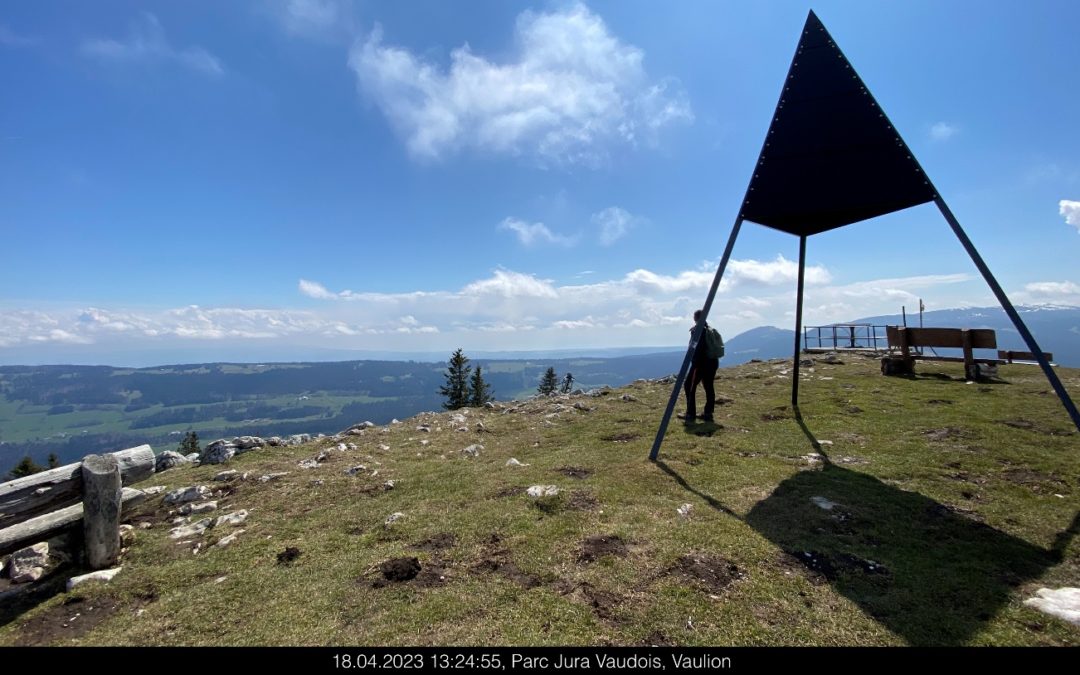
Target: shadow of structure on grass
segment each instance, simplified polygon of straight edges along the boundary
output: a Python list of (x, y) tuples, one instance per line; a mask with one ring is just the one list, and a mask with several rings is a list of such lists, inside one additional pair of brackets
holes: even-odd
[(754, 506), (743, 520), (802, 564), (817, 578), (824, 577), (837, 591), (860, 606), (863, 611), (913, 645), (963, 645), (1009, 601), (1015, 587), (1038, 576), (1058, 562), (1078, 527), (1077, 517), (1049, 551), (975, 520), (918, 493), (903, 491), (873, 477), (832, 464), (796, 410), (796, 421), (822, 459), (822, 469), (802, 471), (779, 484), (770, 496)]

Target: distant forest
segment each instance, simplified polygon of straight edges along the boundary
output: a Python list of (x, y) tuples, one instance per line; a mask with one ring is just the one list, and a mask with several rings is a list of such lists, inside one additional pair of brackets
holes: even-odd
[[(363, 420), (383, 424), (429, 410), (440, 410), (443, 399), (439, 394), (447, 364), (398, 361), (354, 361), (331, 363), (248, 364), (190, 364), (137, 369), (102, 366), (0, 366), (0, 476), (26, 455), (41, 463), (53, 452), (64, 462), (74, 461), (90, 453), (107, 452), (149, 442), (157, 452), (175, 448), (186, 430), (195, 430), (204, 444), (217, 438), (247, 435), (333, 434)], [(480, 365), (497, 401), (533, 395), (544, 371), (553, 366), (561, 377), (572, 372), (576, 387), (618, 386), (640, 378), (664, 376), (678, 369), (681, 353), (668, 353), (622, 357), (519, 361), (505, 360), (478, 360), (469, 365)]]

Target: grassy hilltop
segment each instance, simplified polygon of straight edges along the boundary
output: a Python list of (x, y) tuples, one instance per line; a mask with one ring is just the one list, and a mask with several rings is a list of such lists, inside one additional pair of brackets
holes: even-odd
[[(999, 383), (964, 384), (961, 366), (920, 364), (916, 379), (881, 377), (876, 359), (845, 355), (846, 364), (803, 367), (801, 423), (790, 408), (790, 362), (753, 363), (719, 370), (717, 425), (671, 426), (657, 464), (646, 457), (672, 384), (641, 381), (598, 397), (578, 396), (499, 404), (494, 408), (428, 414), (352, 436), (247, 452), (224, 465), (175, 468), (135, 487), (211, 487), (219, 509), (190, 521), (246, 510), (247, 520), (176, 541), (169, 536), (176, 516), (157, 494), (130, 515), (136, 534), (115, 580), (45, 596), (34, 606), (0, 608), (0, 644), (109, 645), (640, 645), (1080, 645), (1080, 628), (1022, 605), (1040, 587), (1079, 586), (1080, 439), (1037, 367), (1003, 366)], [(1060, 370), (1067, 387), (1080, 399), (1080, 370)], [(556, 496), (530, 498), (527, 487), (555, 484)], [(249, 474), (248, 479), (214, 482), (223, 469)], [(313, 469), (297, 465), (324, 455)], [(478, 457), (462, 451), (481, 443)], [(288, 472), (264, 483), (259, 476)]]

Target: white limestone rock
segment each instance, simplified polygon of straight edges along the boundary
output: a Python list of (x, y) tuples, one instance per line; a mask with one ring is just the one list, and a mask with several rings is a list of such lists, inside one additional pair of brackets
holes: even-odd
[(123, 569), (121, 567), (104, 570), (100, 570), (79, 576), (73, 577), (67, 581), (66, 590), (69, 592), (81, 584), (91, 581), (96, 581), (109, 582)]
[(481, 444), (474, 444), (465, 448), (461, 451), (465, 456), (474, 457), (479, 457), (480, 452), (485, 447)]
[(527, 491), (528, 496), (535, 498), (549, 497), (558, 495), (560, 491), (558, 487), (554, 485), (535, 485), (528, 488)]
[(215, 519), (212, 526), (216, 528), (226, 525), (234, 526), (244, 523), (249, 514), (247, 510), (242, 510), (221, 516)]
[(180, 515), (194, 515), (208, 513), (217, 510), (217, 501), (208, 501), (197, 504), (193, 503), (184, 504), (179, 510)]
[(212, 494), (210, 488), (204, 485), (183, 488), (179, 488), (166, 494), (163, 502), (168, 505), (175, 505), (208, 499)]
[(239, 535), (245, 532), (247, 530), (242, 529), (234, 532), (218, 540), (213, 546), (215, 548), (224, 548), (235, 542)]
[(240, 476), (239, 472), (235, 470), (228, 470), (220, 472), (214, 476), (212, 480), (217, 481), (226, 482), (238, 479)]
[(190, 464), (190, 460), (186, 456), (174, 451), (165, 451), (155, 457), (155, 472), (159, 473), (181, 465)]
[(268, 474), (261, 476), (258, 480), (262, 483), (266, 483), (280, 478), (289, 474), (289, 472), (276, 472)]
[(211, 527), (213, 523), (212, 519), (206, 518), (195, 523), (174, 527), (170, 532), (170, 538), (176, 540), (202, 535), (205, 531)]
[(524, 464), (515, 458), (511, 458), (506, 462), (506, 466), (525, 467), (529, 466), (529, 464)]
[(401, 512), (395, 512), (386, 518), (384, 522), (384, 527), (388, 527), (399, 520), (404, 517), (405, 514)]

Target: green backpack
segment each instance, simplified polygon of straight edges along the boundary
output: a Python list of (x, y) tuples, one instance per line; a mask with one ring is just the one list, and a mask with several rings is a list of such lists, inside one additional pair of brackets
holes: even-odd
[(706, 356), (710, 359), (719, 359), (724, 357), (725, 352), (724, 343), (720, 333), (714, 327), (706, 326), (704, 333)]

